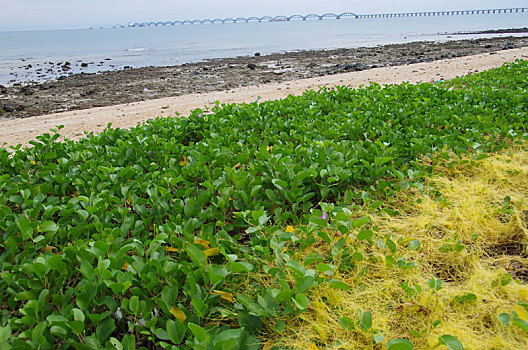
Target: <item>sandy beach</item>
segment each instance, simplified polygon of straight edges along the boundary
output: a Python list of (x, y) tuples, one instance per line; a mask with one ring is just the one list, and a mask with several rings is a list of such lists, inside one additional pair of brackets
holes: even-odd
[(356, 88), (373, 82), (381, 84), (390, 84), (426, 82), (431, 83), (444, 79), (448, 79), (498, 67), (507, 62), (511, 62), (517, 59), (528, 59), (528, 46), (475, 55), (395, 66), (381, 67), (309, 78), (261, 84), (221, 91), (215, 91), (160, 98), (136, 102), (22, 118), (8, 119), (0, 119), (0, 143), (7, 146), (26, 145), (37, 136), (42, 134), (59, 125), (65, 126), (61, 131), (62, 138), (77, 139), (88, 133), (101, 131), (111, 122), (112, 127), (129, 128), (152, 118), (179, 115), (186, 116), (190, 110), (214, 105), (215, 101), (222, 103), (238, 103), (269, 100), (283, 98), (290, 94), (297, 95), (308, 89), (316, 90), (323, 86), (330, 87), (338, 85), (344, 85)]

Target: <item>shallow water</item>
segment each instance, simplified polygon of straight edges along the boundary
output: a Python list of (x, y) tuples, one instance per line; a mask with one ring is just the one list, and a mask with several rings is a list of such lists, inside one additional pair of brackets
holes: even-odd
[[(83, 72), (91, 73), (105, 70), (120, 69), (126, 66), (136, 67), (173, 65), (220, 57), (233, 57), (243, 55), (253, 55), (256, 51), (263, 54), (299, 50), (345, 48), (427, 40), (452, 40), (496, 35), (458, 35), (449, 37), (444, 33), (525, 27), (528, 23), (528, 12), (507, 14), (423, 17), (363, 19), (352, 18), (282, 22), (208, 24), (180, 25), (160, 27), (91, 29), (9, 32), (0, 32), (0, 85), (28, 80), (43, 81), (56, 78), (61, 75)], [(71, 63), (69, 71), (61, 70), (55, 63), (67, 61)], [(80, 66), (82, 62), (89, 64), (84, 67)]]

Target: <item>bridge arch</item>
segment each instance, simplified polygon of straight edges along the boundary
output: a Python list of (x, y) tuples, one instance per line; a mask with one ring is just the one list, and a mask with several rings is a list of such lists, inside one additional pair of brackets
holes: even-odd
[(264, 16), (260, 18), (259, 21), (271, 21), (273, 18), (270, 16)]
[(306, 18), (304, 16), (300, 15), (293, 15), (289, 17), (288, 16), (288, 21), (295, 20), (306, 20)]
[(255, 16), (247, 18), (247, 21), (245, 22), (260, 22), (260, 19), (257, 17), (253, 17)]
[(346, 13), (341, 13), (341, 14), (337, 16), (341, 18), (344, 17), (356, 17), (357, 19), (358, 15), (357, 14), (349, 12), (344, 12)]
[(190, 20), (186, 20), (182, 21), (182, 24), (192, 24), (194, 23)]
[(201, 24), (204, 23), (200, 20), (194, 20), (190, 23), (195, 24)]
[(307, 19), (320, 19), (321, 16), (320, 16), (316, 14), (309, 14), (304, 17)]
[(203, 24), (209, 24), (213, 23), (211, 19), (205, 19), (200, 22)]
[(212, 20), (212, 23), (223, 23), (223, 20), (219, 18), (216, 18)]
[(235, 21), (233, 23), (243, 22), (247, 22), (247, 19), (243, 17), (239, 17), (233, 20)]
[(332, 13), (327, 13), (322, 15), (321, 14), (320, 19), (329, 18), (337, 18), (338, 16), (336, 14)]
[(222, 20), (222, 23), (230, 22), (235, 23), (235, 20), (232, 18), (226, 18)]

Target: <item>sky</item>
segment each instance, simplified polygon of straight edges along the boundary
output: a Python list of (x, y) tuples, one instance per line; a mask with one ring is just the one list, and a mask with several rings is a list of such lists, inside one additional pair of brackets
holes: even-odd
[(363, 14), (370, 13), (416, 12), (421, 11), (528, 7), (528, 0), (502, 0), (498, 1), (478, 0), (337, 0), (181, 0), (0, 0), (0, 31), (15, 30), (85, 28), (97, 25), (127, 24), (131, 22), (175, 20), (250, 16), (304, 14), (315, 13), (321, 14), (329, 12), (337, 13), (350, 12)]

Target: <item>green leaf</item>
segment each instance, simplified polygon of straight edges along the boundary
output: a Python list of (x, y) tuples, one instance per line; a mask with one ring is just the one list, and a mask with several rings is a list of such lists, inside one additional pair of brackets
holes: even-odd
[(410, 250), (417, 251), (420, 249), (421, 243), (419, 240), (413, 240), (409, 243), (408, 247)]
[(65, 328), (61, 326), (55, 325), (50, 328), (50, 333), (52, 334), (60, 337), (63, 338), (67, 337), (68, 333), (68, 332)]
[(85, 320), (85, 316), (83, 311), (79, 309), (75, 308), (73, 308), (72, 311), (75, 322), (76, 321), (84, 322)]
[(518, 318), (514, 318), (512, 322), (513, 325), (521, 329), (526, 332), (528, 332), (528, 322), (522, 319)]
[(339, 319), (338, 320), (338, 324), (344, 329), (348, 331), (352, 331), (355, 330), (355, 324), (353, 320), (345, 316), (343, 316)]
[(139, 300), (138, 296), (135, 296), (135, 295), (131, 297), (129, 301), (129, 308), (132, 313), (137, 316), (139, 313)]
[(166, 326), (166, 330), (167, 334), (172, 342), (177, 345), (178, 344), (179, 344), (183, 341), (185, 334), (185, 327), (179, 322), (177, 322), (173, 320), (167, 320)]
[(204, 268), (207, 264), (207, 259), (205, 253), (202, 251), (197, 247), (193, 245), (188, 245), (185, 249), (191, 259), (195, 265), (195, 266)]
[(285, 331), (286, 326), (285, 322), (281, 320), (277, 320), (276, 324), (273, 327), (273, 328), (277, 333), (281, 333)]
[(189, 330), (190, 330), (199, 342), (206, 342), (209, 338), (209, 337), (205, 329), (195, 324), (190, 322), (188, 325)]
[(32, 333), (32, 340), (34, 344), (39, 344), (37, 345), (43, 346), (46, 341), (46, 339), (43, 335), (44, 332), (46, 328), (46, 322), (40, 322), (38, 325), (33, 328)]
[(247, 262), (239, 261), (241, 262), (232, 262), (231, 265), (231, 272), (235, 273), (240, 272), (251, 272), (253, 269), (253, 265)]
[(446, 345), (449, 349), (450, 350), (463, 350), (464, 348), (461, 342), (456, 338), (450, 335), (443, 335), (438, 338), (438, 339), (441, 344)]
[(498, 317), (499, 321), (501, 322), (503, 326), (509, 326), (511, 321), (511, 316), (507, 313), (501, 313)]
[(354, 228), (358, 228), (369, 223), (370, 221), (370, 219), (368, 218), (360, 218), (352, 221), (352, 224)]
[(334, 279), (332, 279), (328, 281), (328, 286), (332, 288), (337, 289), (348, 291), (350, 288), (347, 284), (341, 281)]
[(248, 330), (251, 334), (258, 335), (260, 331), (261, 331), (263, 327), (263, 323), (261, 317), (245, 312), (243, 312), (238, 314), (238, 324)]
[(369, 330), (372, 326), (372, 316), (371, 311), (367, 311), (363, 313), (359, 323), (359, 327), (364, 331), (365, 331)]
[(359, 232), (357, 238), (358, 241), (367, 240), (371, 240), (374, 235), (374, 233), (370, 230), (363, 230)]
[(455, 302), (460, 303), (467, 303), (474, 302), (477, 300), (477, 296), (475, 294), (471, 293), (460, 296), (455, 296), (454, 298)]
[(324, 219), (318, 217), (312, 216), (309, 221), (317, 226), (324, 228), (328, 226), (328, 221)]
[(11, 335), (11, 329), (9, 325), (9, 324), (4, 327), (0, 326), (0, 349), (4, 349), (9, 350), (11, 349), (11, 344), (10, 346), (9, 342)]
[(215, 336), (213, 342), (215, 350), (232, 350), (236, 349), (243, 330), (242, 327), (238, 329), (228, 329), (221, 332)]
[(295, 305), (300, 309), (302, 310), (306, 310), (308, 306), (309, 302), (307, 298), (304, 294), (300, 293), (298, 293), (293, 300)]
[(206, 314), (208, 310), (208, 306), (199, 298), (193, 298), (191, 301), (191, 303), (194, 308), (195, 309), (198, 316), (202, 317)]
[(331, 240), (327, 233), (323, 231), (318, 231), (317, 234), (317, 236), (321, 238), (322, 240), (328, 244), (331, 244), (332, 241)]
[(114, 320), (112, 317), (107, 317), (107, 318), (97, 325), (96, 332), (97, 337), (100, 342), (104, 344), (109, 338), (112, 333), (116, 328)]
[(389, 341), (386, 346), (388, 350), (413, 350), (414, 348), (413, 344), (408, 340), (406, 339), (394, 339), (390, 341)]
[(373, 338), (375, 343), (377, 344), (382, 343), (385, 339), (385, 334), (381, 332), (379, 333), (377, 333), (373, 334)]
[(45, 232), (56, 233), (59, 228), (59, 226), (53, 222), (51, 221), (44, 221), (46, 222), (42, 222), (39, 226), (41, 232)]
[(30, 222), (24, 217), (20, 216), (16, 219), (16, 223), (22, 235), (22, 238), (26, 240), (33, 238), (33, 232), (34, 232)]
[(442, 289), (442, 284), (444, 282), (440, 279), (436, 279), (432, 278), (434, 279), (430, 279), (427, 281), (430, 288), (435, 291), (438, 291)]

